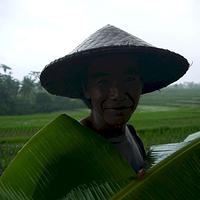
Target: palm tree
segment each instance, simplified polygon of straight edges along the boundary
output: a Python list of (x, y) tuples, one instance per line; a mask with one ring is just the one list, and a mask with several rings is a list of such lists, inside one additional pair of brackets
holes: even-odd
[(42, 86), (41, 85), (39, 77), (40, 76), (40, 72), (38, 71), (32, 71), (28, 74), (36, 80), (34, 81), (37, 81), (35, 84), (37, 91), (42, 92), (44, 90)]
[(4, 68), (3, 69), (6, 74), (6, 70), (11, 70), (11, 68), (3, 64), (0, 64), (0, 68)]
[(18, 80), (13, 78), (11, 75), (11, 71), (9, 74), (9, 75), (4, 74), (0, 74), (0, 115), (9, 114), (13, 114), (15, 109), (15, 106), (17, 101), (17, 97), (19, 89), (19, 86), (20, 84)]
[(19, 82), (17, 79), (13, 79), (12, 75), (11, 77), (11, 73), (10, 71), (9, 75), (4, 75), (2, 76), (3, 80), (4, 89), (7, 94), (11, 96), (12, 95), (16, 96), (18, 94), (19, 86), (20, 83)]
[(23, 94), (24, 97), (29, 97), (30, 94), (35, 92), (35, 88), (36, 82), (35, 84), (35, 79), (31, 79), (31, 77), (29, 76), (24, 76), (23, 80), (21, 84), (20, 93)]
[(41, 72), (36, 71), (32, 71), (28, 74), (32, 77), (33, 76), (35, 80), (39, 79), (40, 73)]

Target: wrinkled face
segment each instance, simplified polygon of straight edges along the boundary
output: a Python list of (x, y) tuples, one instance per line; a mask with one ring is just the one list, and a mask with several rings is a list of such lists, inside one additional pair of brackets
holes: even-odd
[(132, 114), (135, 110), (138, 104), (142, 89), (142, 84), (139, 74), (138, 76), (137, 64), (131, 59), (127, 56), (123, 56), (126, 58), (122, 59), (113, 55), (102, 58), (94, 60), (89, 67), (88, 72), (88, 85), (84, 87), (84, 93), (87, 99), (91, 99), (92, 106), (91, 115), (96, 122), (101, 124), (118, 125), (122, 125), (126, 123), (130, 118)]

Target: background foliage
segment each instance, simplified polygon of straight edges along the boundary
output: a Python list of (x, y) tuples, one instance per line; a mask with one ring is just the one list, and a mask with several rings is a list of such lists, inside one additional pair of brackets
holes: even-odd
[[(32, 72), (28, 75), (24, 77), (23, 81), (19, 81), (12, 76), (11, 70), (12, 69), (5, 65), (0, 65), (0, 69), (3, 73), (0, 73), (0, 176), (17, 153), (32, 136), (45, 125), (62, 113), (65, 113), (78, 120), (88, 115), (90, 111), (86, 107), (82, 101), (68, 98), (50, 95), (40, 87), (39, 77), (39, 72)], [(192, 83), (186, 83), (182, 84), (174, 85), (149, 94), (142, 95), (140, 101), (139, 105), (128, 124), (132, 124), (141, 137), (147, 150), (153, 145), (167, 143), (181, 142), (189, 135), (200, 130), (200, 84)]]
[[(32, 71), (20, 81), (16, 79), (12, 76), (11, 68), (3, 64), (0, 64), (0, 69), (4, 72), (0, 74), (0, 115), (19, 115), (39, 113), (47, 113), (55, 111), (64, 110), (73, 110), (77, 108), (87, 108), (81, 100), (73, 99), (52, 95), (48, 93), (41, 87), (39, 79), (40, 72)], [(156, 92), (148, 94), (142, 96), (140, 104), (144, 105), (179, 106), (191, 104), (196, 105), (200, 105), (200, 95), (196, 95), (196, 93), (200, 92), (200, 83), (187, 82), (183, 84), (176, 84), (165, 89), (161, 92)]]
[(84, 103), (80, 100), (76, 100), (64, 97), (54, 96), (48, 93), (41, 87), (39, 79), (40, 72), (32, 71), (20, 81), (14, 78), (11, 72), (11, 68), (5, 65), (1, 64), (0, 67), (3, 72), (4, 73), (0, 73), (0, 115), (20, 115), (38, 113), (44, 113), (61, 110), (65, 109), (70, 110), (77, 108), (81, 108), (85, 107)]

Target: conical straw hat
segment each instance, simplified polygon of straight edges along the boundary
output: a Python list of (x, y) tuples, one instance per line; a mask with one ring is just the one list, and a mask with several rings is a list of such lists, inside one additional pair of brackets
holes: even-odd
[(48, 92), (52, 94), (74, 98), (83, 98), (83, 93), (81, 85), (85, 78), (84, 73), (87, 72), (86, 67), (90, 60), (103, 55), (116, 54), (128, 54), (133, 57), (137, 57), (139, 64), (139, 71), (143, 81), (143, 87), (142, 94), (148, 93), (162, 88), (176, 81), (185, 74), (189, 67), (189, 63), (183, 56), (165, 49), (157, 48), (150, 44), (120, 29), (110, 25), (107, 25), (94, 33), (90, 36), (70, 53), (66, 56), (52, 62), (44, 68), (40, 76), (41, 84)]

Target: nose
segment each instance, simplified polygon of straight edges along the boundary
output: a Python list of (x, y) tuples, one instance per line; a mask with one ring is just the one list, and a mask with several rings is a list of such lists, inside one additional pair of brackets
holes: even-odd
[(110, 96), (111, 100), (117, 101), (121, 101), (125, 99), (125, 93), (123, 88), (121, 84), (116, 81), (114, 82), (113, 83), (110, 89)]

